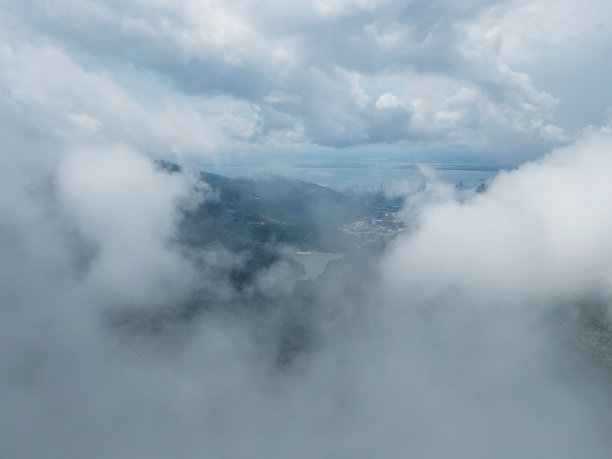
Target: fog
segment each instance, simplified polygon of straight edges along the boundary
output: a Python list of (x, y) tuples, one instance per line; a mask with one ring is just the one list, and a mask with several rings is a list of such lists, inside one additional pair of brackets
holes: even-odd
[[(612, 138), (608, 129), (589, 132), (573, 144), (497, 177), (485, 193), (457, 195), (432, 181), (426, 188), (412, 189), (403, 214), (409, 228), (380, 254), (351, 254), (320, 277), (314, 293), (305, 295), (286, 261), (271, 266), (239, 291), (229, 280), (228, 271), (241, 263), (241, 257), (223, 248), (190, 250), (179, 242), (178, 229), (184, 208), (217, 196), (187, 173), (170, 175), (134, 149), (118, 146), (60, 148), (43, 163), (13, 157), (2, 170), (0, 241), (0, 381), (0, 457), (218, 457), (391, 457), (609, 457), (612, 398), (609, 368), (580, 347), (584, 307), (600, 308), (604, 315), (612, 297), (612, 211), (608, 201), (612, 193)], [(160, 331), (149, 325), (158, 310), (192, 302), (204, 307), (186, 319), (164, 320)]]

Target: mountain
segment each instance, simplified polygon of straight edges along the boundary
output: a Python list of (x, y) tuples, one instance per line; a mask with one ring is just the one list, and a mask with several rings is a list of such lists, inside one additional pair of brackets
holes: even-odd
[[(262, 175), (249, 177), (229, 178), (206, 172), (199, 172), (199, 179), (211, 187), (217, 198), (205, 200), (194, 209), (186, 210), (180, 230), (180, 241), (190, 246), (205, 247), (216, 244), (235, 251), (250, 251), (272, 246), (288, 245), (298, 250), (308, 250), (328, 252), (345, 252), (359, 243), (356, 237), (341, 230), (341, 226), (363, 219), (373, 219), (376, 215), (375, 210), (355, 197), (349, 196), (320, 185), (273, 175)], [(179, 167), (169, 163), (162, 163), (164, 168), (172, 172), (181, 172)]]

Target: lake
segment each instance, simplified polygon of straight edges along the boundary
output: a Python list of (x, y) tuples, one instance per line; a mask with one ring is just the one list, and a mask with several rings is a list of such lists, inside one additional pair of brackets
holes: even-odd
[(320, 252), (296, 252), (294, 255), (295, 258), (304, 268), (306, 272), (297, 279), (301, 280), (316, 280), (325, 270), (329, 262), (342, 258), (343, 254)]

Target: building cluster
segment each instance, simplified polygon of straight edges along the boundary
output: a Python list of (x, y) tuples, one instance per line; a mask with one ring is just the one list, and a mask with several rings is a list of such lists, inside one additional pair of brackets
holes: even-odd
[(404, 230), (404, 224), (396, 218), (395, 214), (391, 213), (386, 213), (377, 218), (363, 219), (340, 227), (341, 230), (354, 236), (365, 243), (378, 243), (383, 242), (393, 237), (400, 232)]

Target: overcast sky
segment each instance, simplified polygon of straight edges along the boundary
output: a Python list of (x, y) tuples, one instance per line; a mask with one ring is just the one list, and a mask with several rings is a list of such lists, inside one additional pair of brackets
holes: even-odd
[(605, 0), (466, 1), (328, 0), (301, 1), (91, 0), (0, 0), (0, 117), (5, 121), (2, 133), (10, 145), (16, 131), (61, 143), (104, 142), (125, 144), (154, 156), (171, 152), (178, 161), (194, 157), (223, 159), (229, 152), (302, 151), (349, 152), (354, 151), (445, 152), (474, 155), (517, 162), (537, 156), (575, 138), (588, 125), (607, 126), (612, 102), (609, 84), (612, 79), (612, 3)]

